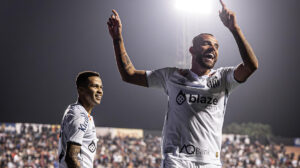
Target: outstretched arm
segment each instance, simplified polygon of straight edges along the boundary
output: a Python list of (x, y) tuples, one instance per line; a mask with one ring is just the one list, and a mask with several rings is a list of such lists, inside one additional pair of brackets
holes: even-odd
[(219, 11), (219, 15), (223, 23), (232, 33), (237, 43), (243, 62), (236, 68), (234, 72), (234, 76), (237, 81), (242, 82), (246, 81), (249, 76), (258, 68), (258, 62), (254, 52), (250, 45), (243, 34), (239, 26), (237, 25), (235, 13), (230, 10), (227, 8), (222, 0), (220, 0), (220, 2), (222, 6), (222, 11)]
[(114, 49), (118, 68), (120, 73), (123, 80), (123, 81), (134, 84), (147, 87), (148, 86), (146, 76), (146, 71), (144, 70), (136, 70), (127, 54), (124, 43), (122, 35), (122, 26), (120, 18), (118, 14), (115, 10), (112, 10), (113, 13), (109, 19), (107, 23), (110, 34), (113, 40)]

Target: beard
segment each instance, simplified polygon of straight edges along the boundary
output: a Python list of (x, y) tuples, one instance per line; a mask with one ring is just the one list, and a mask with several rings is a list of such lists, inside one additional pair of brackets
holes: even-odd
[(215, 57), (213, 60), (213, 64), (207, 64), (206, 61), (205, 63), (203, 59), (205, 56), (201, 54), (197, 54), (199, 55), (196, 55), (196, 62), (202, 67), (208, 69), (212, 69), (214, 66), (216, 62), (216, 61)]

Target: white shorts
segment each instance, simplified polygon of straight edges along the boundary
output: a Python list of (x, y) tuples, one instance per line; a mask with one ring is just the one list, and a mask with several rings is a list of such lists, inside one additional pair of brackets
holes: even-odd
[(162, 161), (161, 168), (220, 168), (223, 166), (219, 165), (212, 164), (199, 162), (184, 160), (179, 158), (167, 156)]

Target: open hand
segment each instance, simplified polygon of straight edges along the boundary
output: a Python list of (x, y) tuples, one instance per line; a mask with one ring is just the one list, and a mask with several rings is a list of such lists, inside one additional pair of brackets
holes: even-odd
[(121, 20), (116, 10), (112, 10), (113, 13), (109, 19), (107, 23), (109, 31), (110, 34), (113, 39), (119, 39), (121, 38), (122, 28)]
[(221, 20), (226, 27), (230, 30), (233, 31), (231, 30), (236, 30), (238, 27), (236, 20), (236, 17), (234, 12), (228, 9), (222, 0), (219, 0), (222, 6), (222, 11), (219, 11), (219, 15)]

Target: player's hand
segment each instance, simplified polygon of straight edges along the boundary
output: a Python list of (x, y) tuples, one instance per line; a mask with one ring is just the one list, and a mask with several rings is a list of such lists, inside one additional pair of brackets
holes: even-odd
[(121, 20), (117, 12), (115, 11), (117, 10), (112, 10), (113, 13), (109, 19), (107, 23), (109, 31), (110, 34), (113, 39), (113, 40), (118, 39), (120, 39), (121, 38), (122, 28)]
[(222, 11), (219, 11), (219, 15), (221, 20), (226, 27), (230, 30), (232, 31), (237, 29), (238, 27), (236, 20), (236, 17), (234, 12), (228, 9), (222, 0), (219, 0), (222, 6)]

